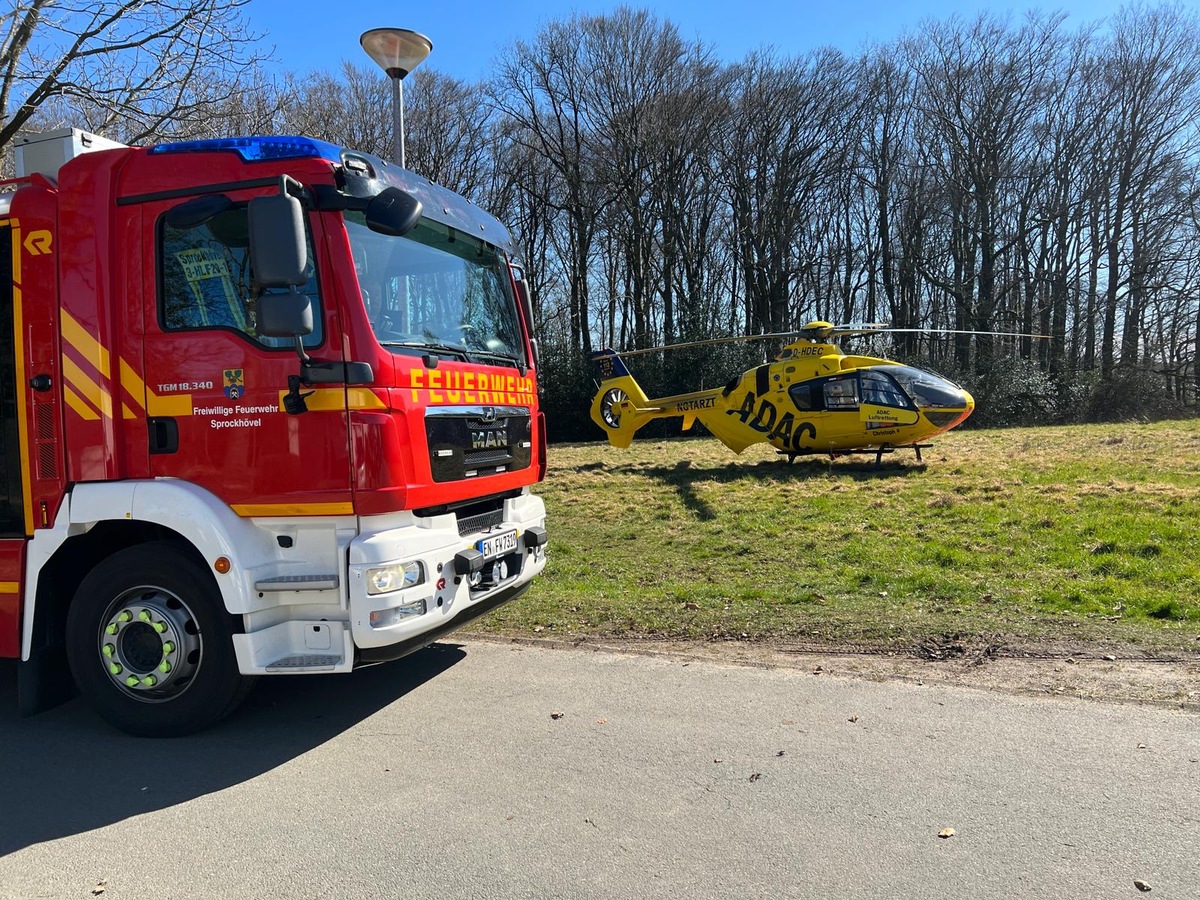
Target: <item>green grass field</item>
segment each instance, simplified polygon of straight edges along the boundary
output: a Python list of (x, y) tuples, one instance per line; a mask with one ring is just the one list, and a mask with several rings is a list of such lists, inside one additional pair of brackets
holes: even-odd
[(754, 641), (898, 650), (947, 636), (1015, 648), (1065, 642), (1097, 646), (1131, 645), (1156, 654), (1200, 651), (1200, 421), (953, 432), (940, 438), (919, 464), (911, 451), (895, 453), (876, 470), (873, 457), (799, 459), (791, 467), (762, 444), (737, 457), (712, 438), (637, 442), (627, 451), (600, 443), (551, 446), (548, 478), (540, 490), (547, 502), (551, 562), (527, 597), (479, 623), (479, 629), (571, 639), (580, 636)]

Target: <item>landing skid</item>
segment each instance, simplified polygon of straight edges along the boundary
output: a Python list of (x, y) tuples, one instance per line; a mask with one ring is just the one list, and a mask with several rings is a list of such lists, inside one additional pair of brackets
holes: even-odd
[(909, 445), (883, 445), (875, 449), (867, 448), (829, 452), (814, 449), (795, 451), (777, 451), (778, 455), (786, 456), (789, 465), (799, 456), (820, 455), (827, 455), (832, 460), (842, 456), (875, 453), (875, 467), (880, 466), (883, 455), (892, 453), (898, 450), (906, 450), (910, 449), (914, 451), (918, 462), (923, 462), (921, 450), (926, 449), (931, 449), (934, 445), (917, 443)]

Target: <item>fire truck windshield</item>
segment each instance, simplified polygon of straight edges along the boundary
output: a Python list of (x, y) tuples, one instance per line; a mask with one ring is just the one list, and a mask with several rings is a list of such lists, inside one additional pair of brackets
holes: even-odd
[(364, 306), (378, 341), (392, 352), (418, 354), (433, 353), (453, 358), (519, 367), (523, 359), (515, 301), (506, 258), (500, 250), (470, 235), (425, 218), (403, 238), (371, 232), (360, 212), (346, 211), (345, 220)]

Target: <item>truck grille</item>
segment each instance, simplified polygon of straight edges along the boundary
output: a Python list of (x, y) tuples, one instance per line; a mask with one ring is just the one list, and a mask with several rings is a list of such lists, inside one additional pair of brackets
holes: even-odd
[(511, 458), (507, 451), (485, 451), (476, 453), (466, 453), (464, 456), (465, 465), (470, 468), (481, 466), (494, 466), (507, 464)]
[(503, 508), (481, 514), (458, 518), (457, 525), (460, 536), (466, 536), (501, 524), (503, 520)]
[(436, 482), (454, 481), (529, 468), (532, 461), (531, 442), (531, 422), (529, 410), (521, 407), (493, 407), (462, 406), (458, 407), (434, 407), (426, 410), (426, 429), (432, 478)]

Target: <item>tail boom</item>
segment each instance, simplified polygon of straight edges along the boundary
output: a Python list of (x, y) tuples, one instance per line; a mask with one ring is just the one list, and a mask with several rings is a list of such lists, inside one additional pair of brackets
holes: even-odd
[(714, 409), (719, 391), (704, 391), (650, 400), (629, 372), (619, 355), (614, 350), (604, 349), (592, 356), (599, 386), (590, 406), (590, 417), (606, 434), (611, 445), (623, 448), (630, 446), (636, 431), (651, 421), (660, 418), (683, 417), (685, 430), (691, 426), (698, 416), (704, 422), (705, 413)]

